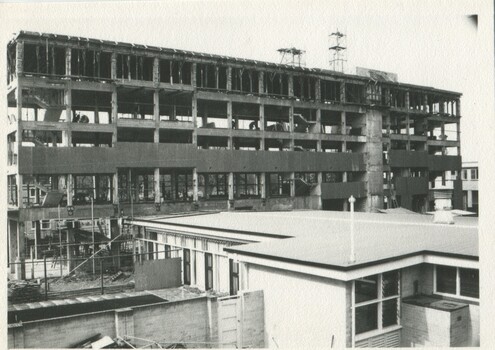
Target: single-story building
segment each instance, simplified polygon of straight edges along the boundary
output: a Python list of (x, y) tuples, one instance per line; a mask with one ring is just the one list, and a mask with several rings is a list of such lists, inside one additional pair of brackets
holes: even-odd
[(477, 218), (456, 217), (453, 225), (433, 223), (433, 216), (415, 214), (355, 213), (353, 225), (354, 247), (352, 255), (350, 214), (345, 212), (311, 211), (294, 211), (289, 212), (234, 212), (175, 217), (136, 218), (130, 221), (145, 244), (138, 245), (147, 252), (160, 251), (167, 255), (167, 249), (182, 248), (175, 253), (183, 259), (183, 282), (204, 289), (211, 289), (234, 294), (238, 291), (263, 290), (265, 315), (265, 347), (371, 347), (418, 346), (479, 346), (479, 263)]

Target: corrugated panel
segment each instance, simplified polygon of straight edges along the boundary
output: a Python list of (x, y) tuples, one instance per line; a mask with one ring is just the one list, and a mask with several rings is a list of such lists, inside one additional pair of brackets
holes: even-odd
[(355, 348), (364, 348), (368, 347), (375, 348), (379, 347), (382, 348), (394, 348), (400, 346), (400, 330), (395, 330), (397, 331), (390, 332), (373, 337), (366, 339), (361, 340), (355, 343)]

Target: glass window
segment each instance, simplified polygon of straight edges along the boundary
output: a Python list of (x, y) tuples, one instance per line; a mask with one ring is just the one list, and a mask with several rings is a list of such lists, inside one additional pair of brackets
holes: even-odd
[(323, 182), (330, 183), (342, 182), (343, 180), (343, 178), (342, 173), (338, 172), (326, 172), (328, 173), (324, 173), (323, 180)]
[(235, 174), (234, 179), (234, 194), (236, 198), (246, 198), (259, 197), (261, 193), (260, 192), (260, 181), (259, 174), (253, 173), (238, 173), (240, 174)]
[(228, 194), (227, 185), (228, 180), (227, 174), (198, 174), (198, 197), (207, 199), (216, 198), (227, 198)]
[(191, 283), (191, 279), (190, 254), (190, 250), (188, 249), (183, 249), (183, 274), (184, 284), (186, 285), (190, 285)]
[(358, 334), (377, 329), (378, 327), (378, 303), (367, 305), (356, 308), (355, 317), (356, 330), (356, 334)]
[(382, 306), (382, 327), (386, 327), (399, 324), (398, 323), (398, 299), (393, 299), (389, 300), (383, 301)]
[(436, 266), (436, 288), (437, 292), (443, 293), (456, 294), (456, 280), (457, 270), (455, 267), (445, 266)]
[(290, 196), (290, 179), (288, 174), (275, 173), (273, 174), (269, 174), (269, 182), (270, 196)]
[(213, 289), (213, 257), (211, 253), (205, 253), (205, 290), (209, 290)]
[(161, 195), (164, 200), (173, 200), (173, 191), (172, 174), (160, 174), (160, 179)]
[(460, 280), (460, 294), (463, 296), (475, 298), (479, 298), (479, 270), (471, 269), (459, 268)]
[(383, 277), (382, 294), (384, 298), (396, 295), (398, 295), (399, 291), (399, 275), (398, 271), (393, 271), (385, 273), (384, 272)]
[(355, 303), (358, 303), (371, 300), (377, 299), (378, 295), (378, 275), (372, 275), (374, 276), (369, 276), (355, 281)]

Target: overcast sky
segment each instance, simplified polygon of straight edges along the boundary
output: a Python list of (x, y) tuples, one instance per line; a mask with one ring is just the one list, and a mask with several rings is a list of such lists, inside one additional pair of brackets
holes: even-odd
[(0, 5), (2, 43), (6, 43), (14, 32), (21, 30), (38, 31), (145, 44), (277, 62), (279, 61), (278, 48), (295, 46), (306, 51), (307, 67), (329, 68), (328, 35), (337, 29), (346, 33), (348, 47), (346, 72), (354, 73), (357, 66), (397, 73), (400, 81), (462, 92), (462, 153), (464, 160), (477, 160), (479, 139), (476, 134), (480, 119), (486, 117), (487, 90), (483, 83), (487, 52), (476, 26), (465, 17), (474, 14), (480, 15), (480, 25), (486, 25), (487, 1), (466, 2), (462, 1), (351, 1), (283, 1), (256, 1), (170, 1), (146, 2), (64, 3)]

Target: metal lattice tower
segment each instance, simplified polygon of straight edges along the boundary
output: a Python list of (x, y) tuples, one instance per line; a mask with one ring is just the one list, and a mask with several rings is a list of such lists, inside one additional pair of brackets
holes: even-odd
[(345, 62), (347, 62), (346, 51), (347, 48), (346, 43), (346, 35), (342, 33), (338, 30), (329, 35), (329, 44), (330, 60), (329, 58), (330, 67), (332, 70), (344, 73), (345, 67)]
[(301, 67), (306, 65), (305, 59), (304, 57), (305, 51), (294, 47), (290, 48), (281, 48), (277, 50), (280, 53), (281, 57), (281, 64), (284, 64), (293, 66), (297, 66)]

